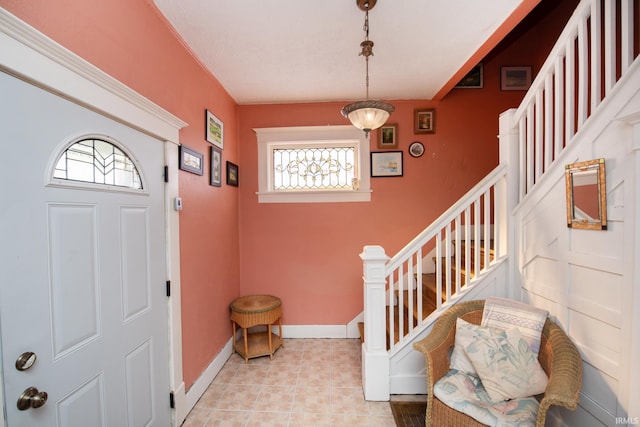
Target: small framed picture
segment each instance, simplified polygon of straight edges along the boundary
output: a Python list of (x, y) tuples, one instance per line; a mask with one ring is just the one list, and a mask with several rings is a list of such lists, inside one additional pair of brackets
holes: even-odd
[(238, 169), (238, 165), (235, 164), (227, 160), (226, 165), (226, 183), (231, 186), (236, 186), (236, 188), (239, 184)]
[(203, 175), (203, 164), (204, 156), (192, 149), (183, 145), (180, 145), (179, 150), (179, 169), (187, 171), (196, 174)]
[(221, 187), (222, 165), (222, 154), (220, 150), (215, 147), (211, 146), (210, 149), (210, 185), (212, 186)]
[(435, 109), (416, 109), (414, 112), (414, 134), (420, 134), (435, 133)]
[(385, 152), (371, 152), (371, 177), (394, 177), (403, 176), (403, 151), (387, 151)]
[(482, 64), (478, 64), (470, 70), (468, 74), (464, 77), (461, 80), (454, 88), (483, 88), (483, 68)]
[(506, 91), (527, 91), (531, 85), (532, 79), (532, 66), (508, 66), (506, 67), (501, 67), (501, 90)]
[(393, 149), (398, 147), (397, 132), (397, 124), (385, 124), (380, 128), (378, 144), (377, 145), (378, 149)]
[(224, 125), (222, 121), (218, 119), (215, 115), (208, 110), (206, 110), (206, 140), (210, 143), (216, 146), (222, 150), (224, 147)]

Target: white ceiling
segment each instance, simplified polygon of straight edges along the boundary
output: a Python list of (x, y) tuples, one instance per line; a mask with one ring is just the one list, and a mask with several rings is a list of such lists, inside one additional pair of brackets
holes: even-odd
[[(153, 0), (156, 5), (199, 59), (239, 104), (307, 102), (356, 100), (365, 98), (365, 60), (360, 54), (360, 43), (364, 38), (364, 12), (357, 7), (355, 0)], [(471, 57), (524, 0), (380, 0), (369, 13), (370, 39), (374, 41), (374, 55), (370, 59), (370, 99), (431, 99)]]

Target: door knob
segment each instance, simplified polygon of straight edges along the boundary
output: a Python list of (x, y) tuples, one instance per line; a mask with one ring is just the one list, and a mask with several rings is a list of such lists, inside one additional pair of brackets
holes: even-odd
[(48, 396), (46, 392), (39, 392), (37, 388), (33, 387), (28, 387), (19, 397), (17, 403), (17, 408), (20, 410), (26, 410), (32, 408), (38, 408), (42, 406), (46, 403)]

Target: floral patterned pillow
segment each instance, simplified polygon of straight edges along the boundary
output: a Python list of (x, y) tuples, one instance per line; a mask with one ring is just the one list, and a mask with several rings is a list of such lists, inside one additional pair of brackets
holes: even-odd
[(491, 400), (497, 402), (536, 395), (545, 391), (548, 379), (536, 356), (531, 350), (528, 344), (516, 327), (501, 334), (479, 338), (465, 347), (465, 352), (474, 368)]
[(473, 418), (482, 424), (498, 427), (535, 427), (539, 405), (535, 397), (522, 398), (496, 403), (492, 402), (478, 377), (452, 370), (434, 384), (434, 396), (448, 406)]
[(485, 301), (481, 326), (490, 327), (506, 330), (514, 327), (518, 328), (522, 336), (530, 347), (533, 352), (537, 357), (541, 342), (541, 333), (548, 315), (548, 311), (543, 309), (538, 308), (525, 303), (498, 297), (489, 297)]
[(458, 371), (474, 375), (477, 375), (475, 369), (464, 351), (466, 347), (473, 342), (481, 338), (487, 338), (498, 335), (505, 336), (505, 332), (500, 329), (481, 326), (470, 323), (460, 318), (457, 318), (456, 325), (455, 343), (453, 351), (450, 358), (450, 369), (455, 369)]

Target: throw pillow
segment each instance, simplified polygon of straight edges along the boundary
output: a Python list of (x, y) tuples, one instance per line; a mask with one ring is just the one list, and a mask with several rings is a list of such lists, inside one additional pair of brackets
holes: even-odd
[(470, 360), (491, 400), (497, 402), (536, 395), (545, 391), (548, 378), (528, 344), (523, 338), (517, 328), (513, 328), (502, 335), (496, 335), (478, 339), (465, 347), (465, 351)]
[(537, 356), (539, 352), (541, 338), (541, 333), (548, 315), (548, 311), (534, 307), (524, 303), (507, 299), (495, 297), (490, 297), (485, 300), (481, 325), (505, 330), (515, 327), (517, 327), (534, 354)]
[(484, 425), (499, 427), (534, 427), (536, 423), (536, 418), (539, 407), (537, 400), (533, 397), (522, 398), (496, 403), (491, 400), (479, 379), (475, 376), (451, 370), (434, 384), (434, 396), (444, 404), (473, 418)]
[(455, 369), (458, 371), (474, 375), (478, 375), (471, 362), (465, 352), (465, 348), (471, 343), (481, 338), (487, 338), (496, 335), (505, 335), (505, 332), (499, 329), (480, 326), (467, 322), (461, 318), (457, 318), (456, 325), (455, 341), (453, 351), (450, 358), (450, 369)]

